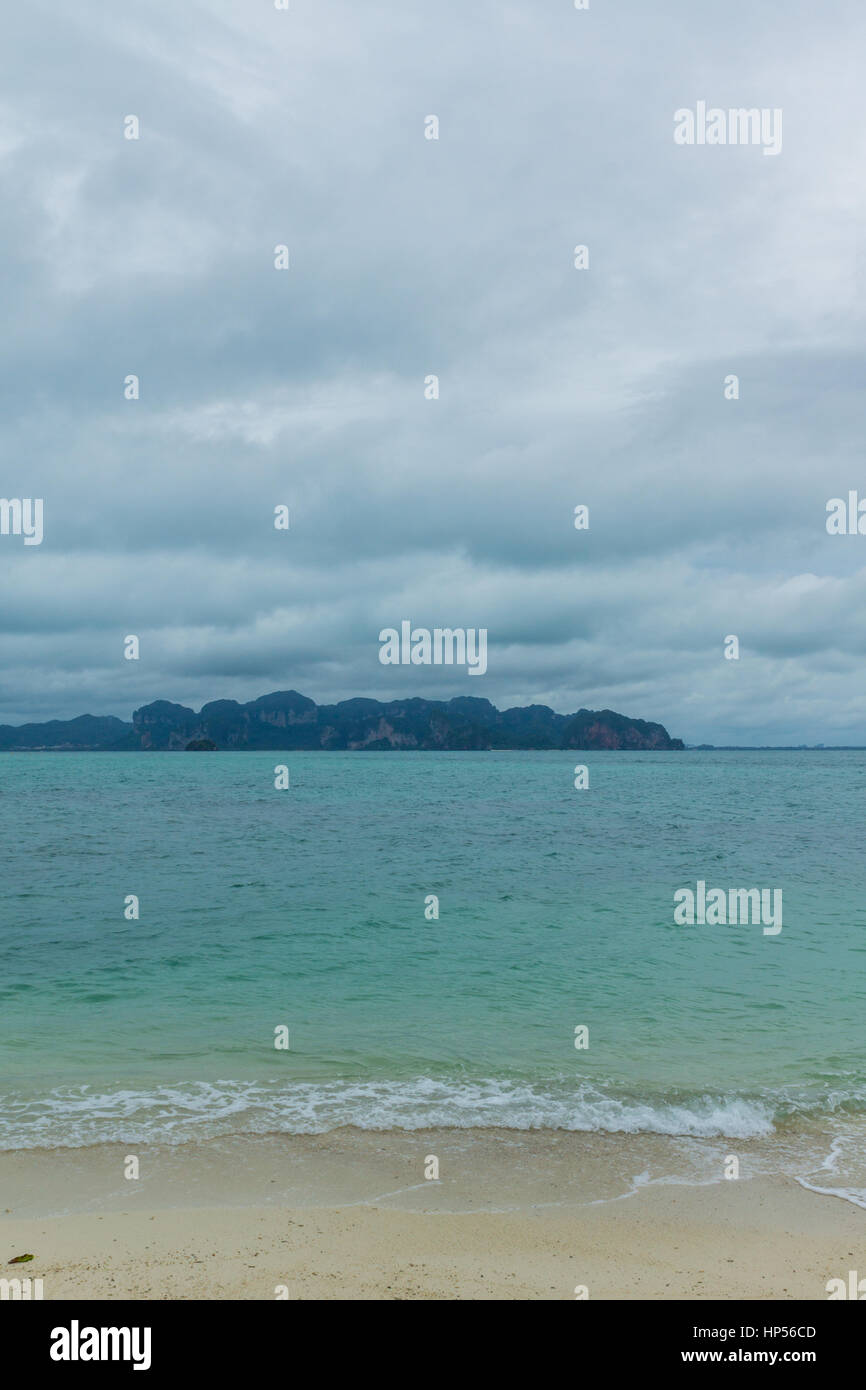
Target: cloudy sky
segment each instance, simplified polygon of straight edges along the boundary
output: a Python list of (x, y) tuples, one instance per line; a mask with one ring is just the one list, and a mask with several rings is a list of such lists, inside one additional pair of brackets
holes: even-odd
[[(828, 536), (826, 501), (866, 487), (863, 393), (866, 28), (862, 0), (595, 1), (583, 12), (569, 0), (292, 0), (286, 13), (267, 0), (27, 1), (8, 9), (0, 58), (1, 495), (44, 498), (44, 543), (0, 535), (0, 722), (131, 711), (159, 696), (190, 704), (293, 687), (321, 702), (362, 695), (484, 695), (499, 704), (608, 707), (661, 722), (688, 742), (866, 742), (866, 536)], [(487, 627), (488, 673), (380, 665), (378, 631), (409, 618), (416, 626)], [(674, 144), (674, 112), (697, 105), (782, 109), (783, 150)], [(140, 636), (140, 661), (123, 660), (123, 638)], [(274, 506), (290, 506), (290, 531), (273, 529)], [(589, 506), (590, 530), (574, 530), (574, 506)], [(140, 377), (140, 400), (124, 400), (124, 378)], [(589, 270), (574, 269), (575, 244), (589, 246)], [(727, 635), (739, 636), (740, 661), (724, 660)], [(740, 376), (740, 400), (724, 399), (727, 375)], [(274, 269), (276, 245), (289, 246), (290, 270)], [(123, 138), (126, 116), (139, 117), (140, 139)], [(439, 376), (440, 399), (424, 399), (427, 375)], [(439, 140), (425, 139), (427, 116), (438, 116)]]

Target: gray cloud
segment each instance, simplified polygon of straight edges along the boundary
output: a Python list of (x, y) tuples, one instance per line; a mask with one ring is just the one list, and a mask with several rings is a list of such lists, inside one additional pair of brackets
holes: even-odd
[[(823, 7), (739, 0), (713, 11), (596, 1), (587, 13), (559, 4), (327, 4), (295, 0), (288, 14), (234, 0), (111, 12), (85, 0), (71, 12), (56, 3), (20, 7), (7, 23), (0, 111), (0, 278), (5, 324), (0, 371), (3, 495), (45, 498), (43, 546), (1, 536), (0, 720), (129, 712), (157, 695), (190, 703), (293, 686), (321, 701), (359, 695), (482, 693), (500, 704), (604, 705), (659, 720), (689, 741), (866, 742), (863, 680), (866, 538), (826, 535), (825, 501), (866, 485), (862, 456), (864, 158), (863, 15), (854, 3)], [(486, 626), (491, 636), (488, 675), (379, 666), (377, 632), (406, 618), (423, 625)], [(672, 112), (697, 101), (784, 109), (783, 152), (674, 145)], [(122, 661), (125, 633), (142, 637), (141, 662)], [(272, 269), (274, 244), (290, 245), (291, 271)], [(275, 504), (290, 505), (291, 531), (272, 530)], [(726, 634), (739, 634), (742, 660), (723, 661)], [(123, 116), (140, 116), (141, 140), (122, 139)], [(122, 399), (126, 374), (141, 376), (141, 400)], [(574, 244), (590, 246), (590, 270), (573, 270)], [(573, 507), (590, 506), (590, 531), (574, 531)], [(722, 398), (727, 374), (740, 376), (741, 400)], [(440, 376), (440, 400), (423, 399), (426, 374)], [(423, 119), (438, 114), (440, 141), (423, 139)]]

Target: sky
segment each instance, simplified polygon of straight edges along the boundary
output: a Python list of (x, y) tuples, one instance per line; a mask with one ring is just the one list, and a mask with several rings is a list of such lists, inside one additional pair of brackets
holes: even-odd
[[(0, 534), (0, 723), (118, 714), (160, 697), (190, 705), (293, 688), (321, 703), (352, 697), (485, 696), (498, 705), (607, 708), (660, 722), (688, 743), (866, 743), (866, 535), (828, 535), (826, 502), (856, 489), (864, 499), (864, 213), (866, 209), (866, 19), (861, 1), (591, 0), (587, 11), (568, 0), (363, 0), (288, 0), (153, 0), (137, 5), (29, 0), (6, 13), (0, 60), (0, 494), (44, 500), (43, 543)], [(380, 630), (413, 624), (488, 630), (488, 670), (380, 664)], [(674, 112), (698, 106), (782, 111), (782, 146), (676, 144)], [(139, 636), (139, 660), (124, 659), (127, 635)], [(276, 506), (289, 507), (289, 530), (274, 529)], [(589, 508), (589, 528), (574, 529), (575, 506)], [(125, 399), (127, 376), (139, 377), (139, 399)], [(289, 247), (289, 270), (274, 268), (279, 245)], [(588, 268), (575, 269), (575, 246), (588, 247)], [(738, 637), (739, 659), (725, 658), (727, 637)]]

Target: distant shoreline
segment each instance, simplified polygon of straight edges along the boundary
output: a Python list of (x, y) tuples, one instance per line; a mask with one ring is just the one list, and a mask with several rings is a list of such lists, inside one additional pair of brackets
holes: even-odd
[(207, 702), (198, 710), (160, 698), (135, 710), (130, 722), (109, 714), (0, 725), (0, 751), (445, 751), (672, 751), (705, 752), (738, 751), (862, 751), (866, 745), (715, 745), (707, 742), (691, 743), (670, 735), (663, 724), (610, 710), (581, 707), (573, 713), (560, 713), (542, 703), (498, 709), (490, 700), (472, 695), (440, 700), (414, 695), (388, 700), (358, 697), (322, 705), (294, 690), (283, 690), (243, 703), (228, 698)]
[(669, 752), (684, 753), (747, 752), (821, 752), (866, 751), (866, 745), (718, 745), (686, 746), (682, 748), (497, 748), (364, 747), (333, 748), (290, 745), (271, 745), (267, 747), (227, 747), (202, 750), (155, 748), (117, 748), (66, 746), (0, 747), (0, 754), (55, 753), (98, 753), (113, 754), (206, 751), (229, 753), (296, 752), (344, 753), (348, 752), (427, 753), (565, 753), (583, 752), (594, 753), (660, 753)]

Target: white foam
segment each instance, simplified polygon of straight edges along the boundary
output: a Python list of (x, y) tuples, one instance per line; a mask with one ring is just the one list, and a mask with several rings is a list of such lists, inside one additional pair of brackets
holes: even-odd
[(866, 1189), (850, 1188), (826, 1188), (812, 1183), (801, 1176), (795, 1175), (798, 1183), (806, 1189), (815, 1193), (839, 1198), (847, 1201), (861, 1208), (866, 1210)]
[(517, 1130), (545, 1129), (738, 1138), (760, 1137), (773, 1132), (773, 1106), (768, 1102), (740, 1097), (698, 1096), (688, 1099), (644, 1101), (620, 1096), (592, 1085), (552, 1082), (549, 1086), (496, 1079), (446, 1081), (422, 1076), (411, 1080), (343, 1082), (225, 1081), (164, 1085), (148, 1089), (98, 1090), (90, 1087), (60, 1088), (41, 1098), (7, 1097), (0, 1122), (0, 1149), (75, 1146), (103, 1142), (174, 1143), (232, 1133), (323, 1133), (343, 1125), (369, 1130), (490, 1127)]

